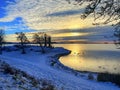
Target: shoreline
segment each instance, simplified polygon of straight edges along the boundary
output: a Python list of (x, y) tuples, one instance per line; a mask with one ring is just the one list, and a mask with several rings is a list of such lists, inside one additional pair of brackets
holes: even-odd
[[(82, 71), (76, 70), (62, 64), (59, 59), (60, 59), (60, 57), (69, 55), (71, 52), (71, 51), (62, 47), (61, 48), (65, 50), (65, 52), (61, 52), (56, 54), (52, 56), (51, 57), (51, 58), (55, 58), (55, 60), (54, 60), (56, 63), (59, 63), (63, 66), (73, 70), (77, 72), (84, 73), (91, 73), (98, 74), (102, 73), (115, 74), (115, 75), (118, 74), (116, 75), (120, 74), (120, 73), (115, 73), (105, 72), (101, 72), (87, 71)], [(57, 62), (57, 61), (58, 61), (59, 62)]]
[[(88, 80), (88, 73), (86, 74), (85, 72), (84, 74), (76, 71), (68, 67), (67, 67), (60, 63), (59, 59), (62, 55), (63, 56), (67, 55), (71, 53), (71, 51), (63, 48), (64, 47), (58, 47), (53, 49), (49, 49), (49, 51), (44, 54), (43, 54), (36, 52), (35, 48), (33, 47), (34, 50), (30, 51), (31, 48), (27, 48), (27, 52), (29, 53), (23, 55), (23, 54), (18, 53), (21, 51), (15, 51), (12, 49), (14, 51), (10, 52), (4, 52), (3, 56), (1, 56), (1, 59), (6, 62), (12, 66), (33, 76), (39, 79), (41, 78), (45, 78), (47, 80), (51, 81), (53, 85), (59, 89), (57, 90), (61, 90), (63, 88), (67, 90), (70, 90), (74, 88), (74, 89), (81, 88), (81, 89), (85, 87), (83, 86), (89, 86), (85, 88), (91, 88), (91, 90), (94, 86), (94, 82), (92, 80)], [(98, 83), (95, 84), (99, 86), (97, 87), (101, 87), (102, 86)], [(107, 86), (103, 84), (104, 87), (109, 88), (107, 84)], [(74, 82), (76, 85), (75, 87), (73, 84)], [(84, 85), (81, 86), (82, 82)], [(35, 69), (30, 69), (33, 67)], [(67, 79), (66, 79), (67, 77), (71, 77)], [(65, 82), (66, 84), (66, 85), (64, 84)], [(89, 85), (90, 84), (91, 84), (90, 87)], [(113, 83), (112, 86), (114, 86)], [(97, 89), (98, 88), (94, 89), (97, 90)], [(80, 80), (81, 82), (78, 81)], [(48, 50), (47, 48), (46, 50)], [(67, 83), (68, 82), (70, 83)]]
[(117, 81), (120, 80), (120, 74), (116, 74), (105, 72), (99, 72), (85, 71), (81, 71), (75, 70), (62, 64), (59, 59), (60, 57), (65, 56), (70, 54), (72, 52), (70, 50), (64, 49), (69, 52), (65, 52), (63, 53), (64, 52), (57, 54), (56, 54), (53, 56), (50, 57), (52, 58), (50, 62), (50, 66), (60, 69), (62, 69), (62, 71), (70, 73), (78, 77), (84, 77), (88, 80), (93, 80), (99, 82), (110, 82), (117, 85), (118, 86), (120, 86), (120, 83)]
[[(65, 51), (64, 52), (60, 52), (52, 56), (49, 56), (52, 58), (48, 60), (50, 61), (47, 62), (49, 62), (49, 66), (50, 66), (56, 69), (60, 69), (60, 70), (68, 73), (73, 75), (77, 77), (80, 77), (81, 79), (81, 77), (86, 79), (87, 80), (92, 80), (97, 81), (96, 78), (98, 74), (99, 73), (87, 71), (78, 71), (64, 65), (60, 62), (59, 58), (63, 56), (69, 55), (71, 52), (70, 50), (64, 49), (63, 47), (61, 48)], [(93, 78), (92, 79), (90, 78), (89, 77), (89, 76)]]

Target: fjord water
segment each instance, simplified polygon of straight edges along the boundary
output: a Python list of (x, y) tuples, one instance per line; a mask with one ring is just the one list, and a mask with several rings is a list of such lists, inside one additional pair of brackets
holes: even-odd
[(60, 62), (66, 66), (76, 70), (83, 71), (100, 72), (116, 73), (120, 73), (120, 49), (117, 49), (115, 45), (113, 44), (56, 44), (55, 46), (59, 47), (63, 47), (72, 51), (70, 55), (64, 56), (60, 58)]

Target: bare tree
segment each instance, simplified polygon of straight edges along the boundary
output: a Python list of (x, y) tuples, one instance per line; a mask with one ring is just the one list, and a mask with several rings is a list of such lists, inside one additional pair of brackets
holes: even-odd
[(5, 41), (4, 39), (5, 33), (3, 29), (0, 29), (0, 54), (2, 54), (2, 47)]
[(43, 39), (39, 34), (38, 32), (38, 34), (34, 34), (33, 37), (33, 42), (39, 45), (42, 51), (42, 53), (46, 53), (45, 52), (44, 48), (42, 44)]
[(17, 35), (17, 39), (20, 43), (20, 48), (21, 46), (22, 52), (20, 53), (24, 54), (26, 53), (25, 50), (25, 44), (29, 42), (25, 34), (26, 33), (20, 32), (15, 34)]
[(43, 42), (45, 47), (52, 47), (52, 46), (51, 43), (52, 45), (51, 36), (45, 33), (43, 33)]
[(47, 34), (45, 32), (44, 37), (44, 46), (47, 47)]
[(50, 47), (52, 47), (51, 43), (52, 44), (51, 40), (51, 36), (48, 36), (48, 47), (52, 48)]
[[(85, 10), (83, 14), (81, 16), (82, 19), (84, 19), (90, 15), (90, 14), (94, 15), (95, 20), (100, 19), (98, 18), (102, 18), (104, 19), (103, 23), (104, 21), (104, 24), (108, 24), (108, 23), (112, 22), (116, 25), (118, 26), (118, 24), (120, 29), (120, 0), (73, 0), (78, 3), (75, 3), (80, 5), (84, 4), (85, 8)], [(70, 4), (71, 0), (70, 0), (65, 0), (68, 1)]]

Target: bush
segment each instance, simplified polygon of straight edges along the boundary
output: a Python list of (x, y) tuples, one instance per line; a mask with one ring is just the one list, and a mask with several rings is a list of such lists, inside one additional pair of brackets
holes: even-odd
[(88, 75), (88, 79), (90, 80), (94, 80), (94, 76), (90, 73)]
[(19, 45), (12, 45), (16, 48), (21, 48), (21, 46)]
[(120, 74), (113, 74), (103, 73), (99, 73), (97, 77), (97, 81), (110, 82), (115, 83), (115, 84), (120, 86)]
[(55, 90), (53, 85), (48, 85), (45, 87), (41, 88), (41, 90)]
[(40, 89), (43, 90), (55, 90), (55, 87), (49, 82), (45, 80), (41, 80), (42, 82), (42, 86), (44, 86)]

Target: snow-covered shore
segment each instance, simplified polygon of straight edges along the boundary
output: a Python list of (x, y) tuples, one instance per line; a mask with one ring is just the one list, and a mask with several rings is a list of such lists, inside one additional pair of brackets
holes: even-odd
[(6, 62), (13, 67), (21, 70), (32, 76), (36, 77), (38, 79), (44, 79), (48, 80), (53, 84), (54, 84), (57, 89), (60, 90), (64, 89), (65, 90), (120, 90), (120, 88), (114, 85), (115, 84), (107, 83), (97, 82), (95, 81), (87, 80), (81, 77), (76, 76), (71, 73), (65, 72), (64, 70), (56, 68), (53, 68), (48, 61), (53, 60), (58, 60), (58, 57), (62, 55), (64, 55), (69, 53), (71, 52), (67, 50), (62, 48), (47, 49), (47, 50), (46, 54), (41, 54), (40, 52), (36, 52), (37, 48), (27, 48), (27, 54), (20, 54), (20, 51), (18, 51), (4, 52), (2, 56), (1, 54), (0, 57), (1, 60)]
[(31, 76), (25, 72), (18, 69), (10, 66), (10, 65), (5, 62), (0, 60), (0, 90), (47, 90), (47, 89), (51, 90), (55, 89), (54, 85), (53, 85), (48, 81), (44, 79), (45, 80), (41, 79), (41, 80), (34, 78), (36, 77)]

